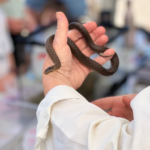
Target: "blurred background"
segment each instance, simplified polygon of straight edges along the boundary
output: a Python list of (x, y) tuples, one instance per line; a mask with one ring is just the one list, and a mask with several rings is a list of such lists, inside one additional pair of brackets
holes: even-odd
[[(91, 73), (86, 79), (82, 86), (78, 90), (81, 94), (87, 98), (89, 102), (103, 97), (128, 94), (133, 93), (137, 93), (149, 85), (150, 81), (150, 16), (150, 1), (148, 0), (96, 0), (0, 0), (0, 150), (33, 150), (34, 148), (36, 129), (36, 110), (39, 103), (44, 97), (42, 82), (42, 67), (46, 55), (45, 44), (47, 37), (55, 33), (56, 29), (56, 21), (55, 12), (62, 11), (67, 15), (69, 22), (76, 21), (83, 23), (90, 21), (95, 21), (100, 26), (104, 26), (109, 39), (107, 47), (114, 48), (120, 59), (120, 65), (118, 71), (113, 75), (109, 77), (102, 76), (95, 72)], [(104, 67), (109, 68), (110, 64), (109, 61)], [(95, 54), (90, 57), (94, 58), (98, 56)]]

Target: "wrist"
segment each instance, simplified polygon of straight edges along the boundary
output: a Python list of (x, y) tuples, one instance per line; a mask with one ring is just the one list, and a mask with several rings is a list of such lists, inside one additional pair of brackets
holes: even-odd
[(62, 85), (66, 85), (72, 87), (71, 83), (68, 81), (68, 79), (63, 76), (59, 76), (55, 74), (52, 73), (51, 75), (47, 75), (43, 74), (43, 86), (45, 95), (52, 89), (57, 86)]

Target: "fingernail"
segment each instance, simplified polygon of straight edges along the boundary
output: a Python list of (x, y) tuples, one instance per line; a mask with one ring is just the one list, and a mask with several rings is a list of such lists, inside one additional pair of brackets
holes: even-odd
[(56, 12), (56, 16), (58, 20), (61, 19), (62, 15), (61, 17), (61, 12)]

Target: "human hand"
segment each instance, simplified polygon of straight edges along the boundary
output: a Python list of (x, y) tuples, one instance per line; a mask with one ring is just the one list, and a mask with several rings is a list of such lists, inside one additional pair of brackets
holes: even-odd
[(8, 23), (9, 29), (12, 34), (20, 34), (20, 33), (24, 27), (24, 21), (22, 19), (8, 18)]
[[(57, 29), (53, 43), (53, 46), (61, 62), (61, 68), (47, 75), (46, 76), (43, 72), (43, 85), (45, 94), (54, 87), (60, 85), (67, 85), (72, 87), (76, 89), (81, 86), (81, 85), (86, 77), (92, 70), (88, 68), (82, 64), (73, 56), (72, 56), (70, 48), (67, 44), (67, 36), (73, 40), (81, 51), (85, 55), (89, 57), (94, 53), (87, 45), (81, 34), (76, 30), (74, 30), (68, 31), (68, 21), (64, 14), (62, 12), (58, 12), (57, 14), (56, 12), (57, 22)], [(84, 25), (84, 26), (90, 34), (90, 35), (92, 39), (97, 45), (101, 46), (105, 45), (108, 40), (107, 36), (105, 34), (104, 36), (105, 30), (103, 27), (97, 27), (96, 23), (94, 22), (89, 22), (85, 24)], [(44, 62), (43, 71), (50, 66), (54, 65), (53, 64), (52, 60), (47, 56)], [(101, 57), (99, 57), (94, 60), (96, 61), (102, 65), (103, 64), (107, 62), (111, 57), (107, 58)], [(115, 53), (113, 49), (109, 49), (103, 54), (106, 55), (112, 55)]]
[(102, 109), (105, 110), (110, 110), (106, 112), (108, 113), (108, 114), (112, 116), (121, 117), (126, 119), (130, 121), (134, 120), (133, 119), (133, 115), (132, 108), (131, 109), (130, 103), (135, 96), (137, 95), (135, 94), (129, 94), (131, 95), (122, 96), (110, 97), (97, 100), (92, 102), (92, 103), (96, 105)]

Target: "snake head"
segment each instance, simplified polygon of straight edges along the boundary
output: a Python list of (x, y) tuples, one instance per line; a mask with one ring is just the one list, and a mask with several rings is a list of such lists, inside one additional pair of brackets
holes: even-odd
[(52, 67), (47, 67), (49, 68), (45, 69), (44, 74), (49, 74), (55, 71), (56, 70), (55, 66), (50, 66)]

